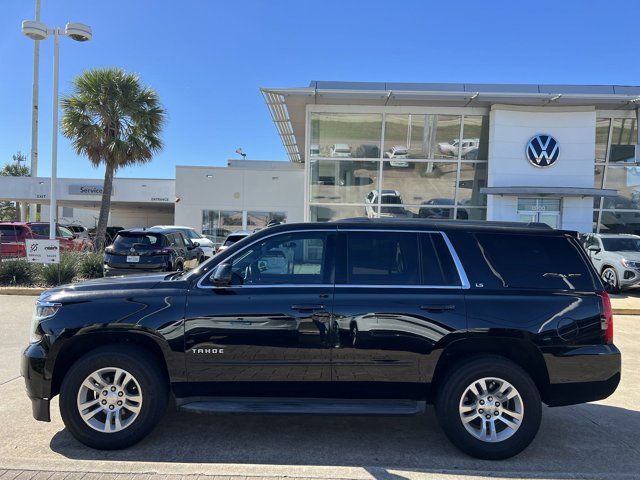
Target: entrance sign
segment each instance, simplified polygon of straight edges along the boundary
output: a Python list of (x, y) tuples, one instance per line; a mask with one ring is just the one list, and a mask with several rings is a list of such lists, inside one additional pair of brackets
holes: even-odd
[(53, 264), (57, 264), (60, 260), (59, 252), (60, 252), (59, 240), (45, 240), (25, 239), (27, 259), (29, 263)]

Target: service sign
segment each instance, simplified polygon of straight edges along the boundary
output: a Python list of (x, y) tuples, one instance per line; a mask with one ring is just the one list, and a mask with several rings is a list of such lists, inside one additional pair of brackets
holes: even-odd
[(60, 252), (59, 240), (44, 240), (26, 239), (26, 250), (28, 263), (55, 264), (59, 263), (60, 256), (59, 252)]

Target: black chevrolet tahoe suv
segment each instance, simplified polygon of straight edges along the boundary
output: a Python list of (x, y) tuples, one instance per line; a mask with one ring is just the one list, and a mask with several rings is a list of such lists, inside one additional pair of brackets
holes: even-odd
[(60, 414), (68, 430), (82, 443), (100, 449), (124, 448), (144, 438), (162, 418), (170, 398), (181, 411), (203, 413), (360, 414), (405, 415), (423, 412), (427, 404), (434, 404), (437, 417), (448, 438), (464, 452), (480, 458), (501, 459), (517, 454), (534, 439), (541, 421), (541, 402), (555, 406), (600, 400), (612, 394), (620, 381), (621, 355), (613, 343), (612, 307), (599, 279), (573, 232), (524, 225), (491, 222), (351, 219), (333, 223), (310, 223), (275, 226), (245, 238), (192, 271), (96, 280), (50, 289), (37, 299), (30, 343), (23, 355), (22, 371), (36, 420), (50, 421), (50, 400), (59, 393)]

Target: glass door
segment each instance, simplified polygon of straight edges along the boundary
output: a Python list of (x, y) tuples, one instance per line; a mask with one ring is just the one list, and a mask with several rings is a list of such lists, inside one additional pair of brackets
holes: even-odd
[(518, 198), (518, 220), (524, 222), (544, 223), (554, 228), (560, 228), (561, 222), (561, 200), (550, 198)]

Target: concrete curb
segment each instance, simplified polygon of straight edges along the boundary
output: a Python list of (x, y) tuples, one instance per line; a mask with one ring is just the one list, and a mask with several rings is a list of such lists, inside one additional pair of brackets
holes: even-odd
[(26, 295), (37, 296), (46, 290), (46, 288), (34, 287), (0, 287), (0, 295)]

